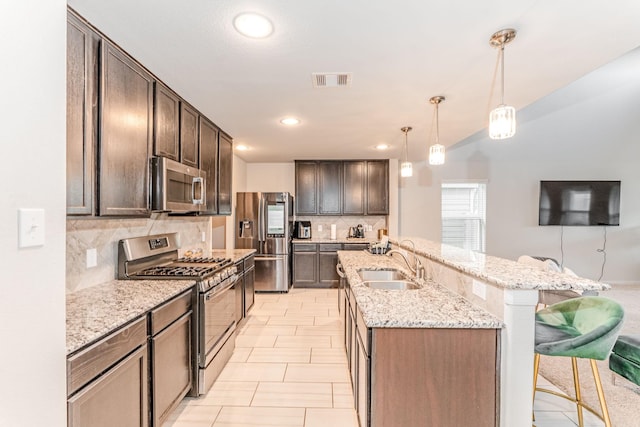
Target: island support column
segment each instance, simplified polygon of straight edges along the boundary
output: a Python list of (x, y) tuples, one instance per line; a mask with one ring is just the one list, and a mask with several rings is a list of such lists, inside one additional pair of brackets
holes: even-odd
[(533, 404), (532, 399), (535, 326), (535, 307), (538, 301), (538, 290), (520, 290), (504, 289), (504, 319), (505, 327), (502, 331), (501, 339), (500, 418), (500, 427), (510, 427), (531, 426)]

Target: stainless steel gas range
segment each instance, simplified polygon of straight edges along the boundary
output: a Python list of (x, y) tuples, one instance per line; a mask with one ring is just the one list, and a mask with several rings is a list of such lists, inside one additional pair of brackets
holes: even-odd
[(198, 292), (195, 324), (196, 329), (193, 352), (195, 357), (193, 362), (197, 367), (192, 395), (203, 394), (207, 392), (232, 354), (235, 344), (236, 316), (236, 286), (240, 286), (237, 270), (230, 258), (179, 257), (180, 241), (178, 232), (165, 234), (132, 238), (120, 240), (118, 247), (118, 279), (173, 279), (195, 280)]

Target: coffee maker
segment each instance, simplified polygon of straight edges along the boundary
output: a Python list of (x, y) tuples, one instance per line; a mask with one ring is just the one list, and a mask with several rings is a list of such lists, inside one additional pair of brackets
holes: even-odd
[(363, 238), (365, 237), (364, 232), (364, 228), (362, 224), (359, 224), (355, 227), (351, 227), (349, 228), (348, 237), (351, 238)]
[(311, 239), (311, 221), (295, 221), (294, 226), (294, 238), (301, 239)]

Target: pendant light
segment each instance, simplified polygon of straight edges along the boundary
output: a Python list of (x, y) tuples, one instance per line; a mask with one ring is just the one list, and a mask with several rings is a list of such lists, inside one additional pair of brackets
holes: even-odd
[[(438, 111), (440, 103), (445, 100), (445, 96), (435, 96), (429, 99), (431, 104), (435, 105), (433, 122), (435, 125), (435, 137), (434, 144), (430, 146), (429, 151), (429, 164), (434, 165), (439, 165), (444, 164), (445, 158), (445, 146), (439, 143), (439, 118)], [(433, 129), (433, 123), (432, 126)]]
[(404, 162), (401, 163), (401, 177), (410, 177), (413, 175), (412, 168), (412, 163), (408, 161), (408, 135), (407, 137), (408, 132), (412, 130), (412, 127), (404, 127), (400, 129), (405, 134), (404, 149)]
[(517, 32), (513, 29), (504, 29), (493, 34), (490, 39), (490, 45), (499, 49), (499, 56), (501, 79), (501, 99), (500, 103), (495, 109), (491, 111), (489, 119), (489, 134), (491, 139), (504, 139), (512, 137), (516, 131), (516, 115), (514, 107), (504, 104), (504, 46), (513, 40)]

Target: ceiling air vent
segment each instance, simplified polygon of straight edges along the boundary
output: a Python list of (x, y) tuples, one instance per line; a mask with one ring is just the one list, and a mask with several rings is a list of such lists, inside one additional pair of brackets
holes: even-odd
[(351, 86), (352, 78), (352, 73), (312, 73), (313, 86), (317, 88), (342, 87), (347, 87)]

